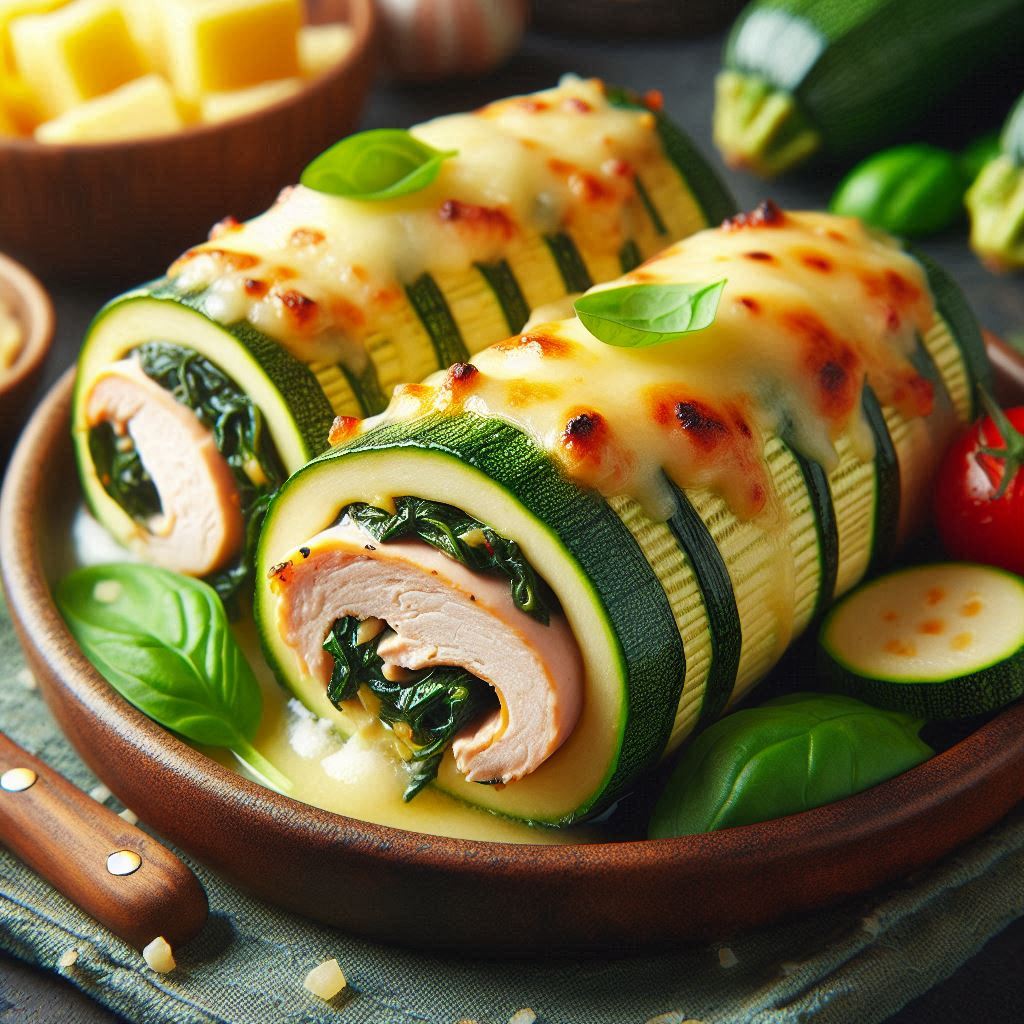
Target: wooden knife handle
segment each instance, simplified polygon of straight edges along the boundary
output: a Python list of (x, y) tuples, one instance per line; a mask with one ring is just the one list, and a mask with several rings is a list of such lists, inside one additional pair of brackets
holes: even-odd
[(207, 895), (190, 869), (164, 846), (86, 794), (0, 732), (0, 842), (81, 909), (139, 950), (161, 935), (173, 946), (185, 942), (202, 928), (208, 912)]

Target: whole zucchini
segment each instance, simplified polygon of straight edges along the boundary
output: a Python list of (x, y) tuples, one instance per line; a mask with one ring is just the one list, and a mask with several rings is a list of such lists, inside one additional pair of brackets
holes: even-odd
[(727, 40), (723, 70), (718, 77), (714, 125), (715, 140), (729, 165), (745, 167), (764, 176), (778, 175), (820, 152), (841, 158), (871, 150), (908, 126), (999, 52), (1019, 52), (1024, 42), (1024, 5), (1018, 0), (977, 0), (973, 2), (921, 0), (754, 0), (741, 15)]
[(996, 269), (1024, 268), (1024, 95), (1021, 95), (1007, 119), (1000, 138), (1001, 152), (984, 166), (965, 197), (971, 222), (970, 245), (984, 262)]

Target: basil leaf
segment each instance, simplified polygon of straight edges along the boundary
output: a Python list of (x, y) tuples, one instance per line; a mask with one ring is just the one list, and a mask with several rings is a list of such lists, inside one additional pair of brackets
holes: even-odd
[(301, 185), (328, 194), (365, 201), (381, 201), (414, 193), (428, 187), (437, 177), (443, 162), (458, 151), (440, 151), (418, 140), (407, 131), (391, 129), (374, 129), (347, 137), (316, 157), (304, 170), (301, 177)]
[(663, 344), (708, 327), (714, 322), (721, 294), (726, 283), (724, 279), (711, 284), (636, 284), (590, 292), (577, 299), (574, 305), (576, 314), (590, 333), (603, 342), (618, 347), (637, 348)]
[(696, 834), (778, 818), (848, 797), (904, 772), (932, 756), (933, 752), (917, 735), (924, 722), (903, 713), (876, 709), (854, 698), (832, 695), (794, 694), (728, 715), (701, 733), (683, 753), (655, 807), (649, 829), (651, 838)]
[(231, 633), (221, 601), (213, 589), (200, 581), (145, 564), (111, 564), (78, 569), (61, 581), (55, 594), (58, 607), (84, 653), (115, 690), (152, 720), (196, 743), (228, 749), (278, 789), (286, 789), (290, 785), (251, 745), (262, 715), (262, 696), (257, 680)]

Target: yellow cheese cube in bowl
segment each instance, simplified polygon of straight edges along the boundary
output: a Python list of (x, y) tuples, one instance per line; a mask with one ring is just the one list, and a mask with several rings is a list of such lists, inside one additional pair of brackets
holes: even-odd
[(199, 117), (203, 123), (218, 123), (246, 115), (280, 101), (298, 92), (303, 88), (304, 82), (297, 77), (262, 83), (245, 89), (209, 93), (203, 96), (199, 103)]
[(349, 51), (354, 41), (354, 31), (350, 25), (339, 23), (304, 25), (298, 33), (298, 42), (299, 62), (302, 75), (307, 78), (315, 77), (327, 71), (339, 63)]
[(183, 121), (178, 111), (173, 93), (165, 79), (155, 74), (150, 74), (120, 87), (107, 94), (86, 102), (39, 126), (34, 133), (37, 141), (49, 143), (84, 143), (148, 137), (175, 131), (183, 127)]
[(32, 15), (16, 19), (10, 26), (11, 43), (17, 70), (33, 90), (46, 116), (53, 117), (85, 101), (110, 91), (145, 73), (144, 64), (117, 0), (74, 0), (69, 4), (48, 14)]
[(153, 70), (166, 71), (166, 48), (164, 42), (161, 13), (159, 0), (119, 0), (130, 31), (138, 46), (148, 67)]
[(184, 100), (197, 101), (202, 94), (242, 89), (269, 81), (299, 76), (297, 36), (303, 20), (301, 0), (159, 0), (169, 73), (176, 91)]
[(48, 13), (65, 4), (69, 0), (0, 0), (0, 71), (5, 70), (9, 72), (13, 69), (13, 56), (10, 45), (9, 32), (10, 24), (16, 19), (26, 15)]
[(0, 106), (15, 126), (19, 134), (30, 135), (36, 126), (43, 118), (33, 91), (21, 77), (0, 71)]

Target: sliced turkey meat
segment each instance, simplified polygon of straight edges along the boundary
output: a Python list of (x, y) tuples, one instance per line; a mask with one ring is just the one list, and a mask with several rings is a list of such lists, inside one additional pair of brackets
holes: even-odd
[(490, 684), (499, 701), (500, 709), (457, 734), (452, 746), (457, 768), (470, 782), (513, 782), (531, 773), (556, 751), (572, 732), (581, 711), (584, 672), (576, 642), (564, 617), (556, 613), (547, 627), (515, 607), (507, 580), (472, 571), (421, 541), (377, 542), (359, 526), (345, 521), (314, 536), (272, 571), (272, 585), (279, 597), (279, 626), (282, 637), (300, 656), (308, 673), (327, 687), (334, 661), (321, 645), (335, 621), (345, 616), (383, 620), (393, 631), (376, 648), (385, 664), (416, 671), (441, 666), (458, 666)]
[(245, 527), (240, 508), (240, 496), (229, 466), (219, 452), (211, 431), (201, 423), (192, 410), (177, 401), (172, 394), (148, 377), (134, 358), (114, 362), (97, 376), (87, 401), (86, 414), (89, 428), (108, 421), (119, 436), (129, 436), (160, 497), (162, 512), (147, 523), (134, 542), (148, 560), (188, 575), (204, 576), (224, 566), (241, 549)]

